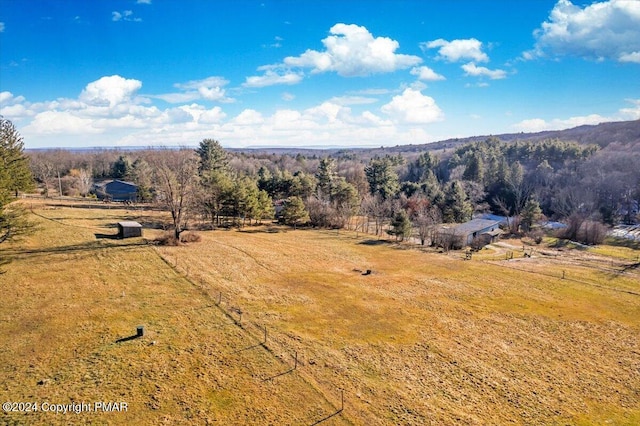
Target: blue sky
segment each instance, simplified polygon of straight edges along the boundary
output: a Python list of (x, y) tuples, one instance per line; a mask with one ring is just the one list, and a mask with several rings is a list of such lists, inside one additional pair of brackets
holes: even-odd
[(357, 1), (291, 1), (120, 0), (106, 1), (64, 0), (0, 0), (0, 114), (14, 122), (29, 148), (115, 146), (196, 146), (203, 138), (215, 138), (228, 147), (275, 146), (387, 146), (424, 143), (454, 137), (567, 128), (579, 125), (640, 118), (640, 0), (580, 1), (557, 0)]

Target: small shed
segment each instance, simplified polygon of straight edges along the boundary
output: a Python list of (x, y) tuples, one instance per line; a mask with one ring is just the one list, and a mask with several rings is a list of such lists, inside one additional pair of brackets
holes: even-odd
[(118, 238), (142, 237), (142, 226), (140, 223), (133, 221), (122, 221), (117, 224), (118, 228)]

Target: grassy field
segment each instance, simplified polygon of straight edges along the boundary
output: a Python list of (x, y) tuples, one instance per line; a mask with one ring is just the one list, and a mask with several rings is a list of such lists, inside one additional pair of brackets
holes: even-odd
[[(118, 220), (138, 220), (148, 227), (159, 227), (167, 217), (160, 212), (118, 208), (96, 204), (34, 201), (31, 217), (40, 231), (23, 241), (0, 247), (0, 257), (11, 260), (0, 277), (0, 396), (3, 401), (33, 401), (60, 404), (102, 401), (126, 401), (127, 412), (94, 413), (1, 413), (0, 423), (31, 424), (105, 423), (114, 424), (364, 424), (640, 424), (640, 277), (638, 269), (623, 270), (639, 252), (621, 247), (584, 250), (533, 246), (507, 241), (476, 254), (467, 262), (462, 253), (430, 253), (351, 233), (265, 227), (201, 232), (201, 242), (179, 247), (158, 247), (146, 242), (163, 231), (145, 228), (145, 238), (112, 240)], [(145, 337), (127, 340), (140, 324), (145, 326)]]

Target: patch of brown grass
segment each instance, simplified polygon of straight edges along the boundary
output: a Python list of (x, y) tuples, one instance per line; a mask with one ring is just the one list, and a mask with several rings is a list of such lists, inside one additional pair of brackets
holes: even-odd
[[(178, 423), (311, 424), (340, 408), (340, 388), (345, 390), (345, 410), (325, 424), (555, 424), (634, 424), (640, 417), (640, 345), (637, 339), (640, 328), (639, 282), (632, 275), (609, 273), (595, 253), (586, 252), (580, 260), (542, 256), (504, 260), (498, 246), (466, 262), (460, 253), (438, 254), (396, 249), (394, 245), (372, 245), (348, 232), (311, 231), (263, 232), (259, 230), (200, 232), (200, 244), (150, 247), (138, 240), (96, 239), (94, 227), (107, 231), (114, 218), (126, 213), (58, 206), (55, 210), (39, 210), (42, 231), (19, 246), (0, 247), (0, 254), (14, 259), (0, 282), (9, 303), (0, 305), (0, 339), (8, 344), (0, 351), (1, 399), (6, 400), (46, 400), (54, 402), (121, 399), (130, 403), (128, 413), (84, 414), (72, 418), (41, 413), (29, 416), (4, 414), (3, 420), (34, 423), (100, 422), (123, 423)], [(139, 324), (145, 325), (145, 338), (115, 343), (133, 333)], [(161, 212), (137, 212), (157, 221), (165, 217)], [(162, 231), (145, 229), (145, 238), (157, 237)], [(261, 345), (265, 326), (269, 335), (265, 346)], [(297, 353), (298, 369), (289, 373)], [(569, 275), (563, 280), (557, 275), (564, 270)]]

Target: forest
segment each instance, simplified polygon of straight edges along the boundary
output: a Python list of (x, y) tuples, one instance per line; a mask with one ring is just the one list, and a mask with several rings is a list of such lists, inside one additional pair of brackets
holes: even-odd
[(219, 141), (210, 138), (200, 141), (197, 148), (121, 150), (117, 149), (67, 150), (61, 149), (28, 151), (31, 170), (43, 195), (95, 197), (93, 183), (108, 179), (117, 179), (132, 182), (138, 186), (137, 201), (159, 203), (171, 211), (176, 238), (196, 222), (210, 227), (239, 226), (276, 218), (289, 225), (340, 229), (347, 226), (379, 234), (386, 232), (400, 240), (414, 235), (425, 245), (437, 224), (466, 222), (476, 214), (491, 213), (509, 217), (509, 233), (539, 235), (538, 224), (547, 219), (565, 222), (564, 238), (595, 244), (603, 238), (606, 226), (637, 223), (639, 219), (640, 181), (640, 153), (617, 150), (597, 145), (550, 139), (538, 141), (517, 140), (503, 141), (495, 137), (465, 143), (451, 148), (395, 151), (382, 148), (372, 155), (367, 151), (355, 149), (332, 151), (289, 150), (282, 152), (224, 149)]

